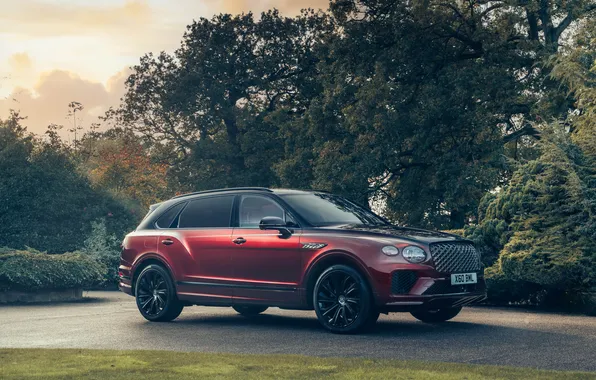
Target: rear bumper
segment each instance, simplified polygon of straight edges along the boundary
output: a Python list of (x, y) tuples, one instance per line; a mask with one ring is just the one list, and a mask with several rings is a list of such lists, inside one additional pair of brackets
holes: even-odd
[(119, 290), (127, 294), (132, 296), (133, 295), (132, 288), (131, 284), (128, 281), (128, 283), (121, 279), (121, 280), (118, 285)]
[(120, 265), (118, 275), (119, 273), (119, 282), (118, 286), (120, 291), (130, 295), (134, 295), (132, 288), (132, 279), (131, 277), (132, 275), (130, 266)]

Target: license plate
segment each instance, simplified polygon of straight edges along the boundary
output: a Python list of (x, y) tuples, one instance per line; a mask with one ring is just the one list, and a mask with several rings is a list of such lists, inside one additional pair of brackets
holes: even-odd
[(477, 274), (475, 273), (465, 273), (463, 274), (452, 274), (451, 277), (451, 283), (452, 285), (473, 284), (477, 283)]

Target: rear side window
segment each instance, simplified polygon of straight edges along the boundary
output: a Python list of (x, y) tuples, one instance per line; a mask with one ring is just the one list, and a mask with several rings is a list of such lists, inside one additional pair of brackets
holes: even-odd
[(162, 214), (159, 218), (156, 223), (157, 227), (162, 228), (175, 228), (177, 224), (177, 217), (180, 212), (186, 203), (187, 202), (183, 202), (175, 205), (171, 207)]
[(235, 195), (215, 197), (202, 198), (191, 201), (181, 214), (179, 221), (179, 228), (194, 228), (217, 227), (231, 227), (230, 221)]

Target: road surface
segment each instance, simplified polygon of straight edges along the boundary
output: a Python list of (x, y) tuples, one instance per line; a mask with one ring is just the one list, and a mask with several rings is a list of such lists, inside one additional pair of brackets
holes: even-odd
[(372, 332), (361, 335), (335, 335), (327, 332), (320, 327), (313, 312), (270, 309), (260, 316), (248, 319), (240, 316), (230, 308), (187, 307), (176, 321), (169, 323), (151, 323), (144, 320), (138, 312), (133, 298), (118, 292), (88, 292), (85, 302), (40, 305), (0, 306), (0, 347), (12, 347), (138, 349), (245, 353), (279, 353), (324, 356), (410, 359), (532, 367), (547, 369), (596, 371), (596, 317), (555, 314), (521, 310), (478, 307), (465, 309), (453, 321), (440, 325), (427, 325), (404, 313), (381, 315), (377, 328)]

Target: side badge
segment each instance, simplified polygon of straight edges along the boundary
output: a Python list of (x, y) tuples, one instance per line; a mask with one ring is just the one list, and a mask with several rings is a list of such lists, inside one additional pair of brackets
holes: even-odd
[(325, 243), (307, 242), (309, 243), (302, 243), (302, 248), (307, 249), (314, 249), (314, 250), (323, 248), (324, 247), (328, 245)]

